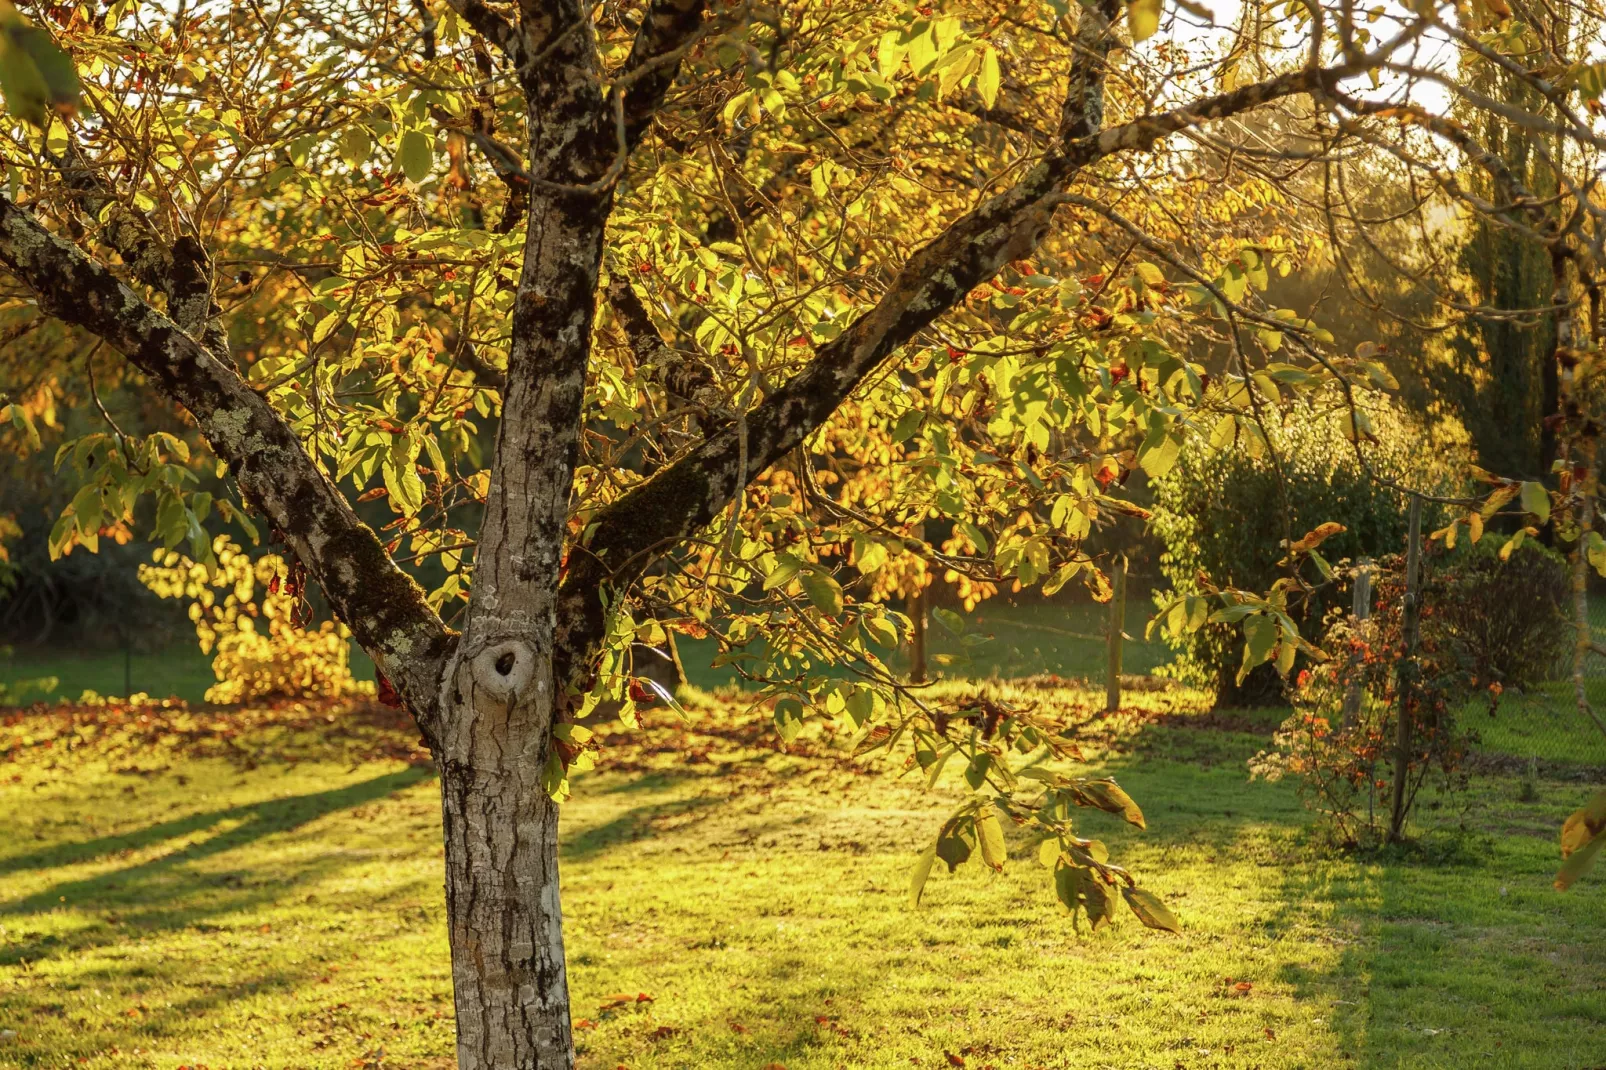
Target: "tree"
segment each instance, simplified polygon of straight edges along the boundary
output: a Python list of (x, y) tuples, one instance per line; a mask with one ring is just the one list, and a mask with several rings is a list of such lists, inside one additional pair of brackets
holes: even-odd
[[(1258, 421), (1313, 389), (1387, 377), (1372, 358), (1328, 352), (1321, 328), (1262, 299), (1270, 275), (1327, 253), (1321, 229), (1284, 226), (1305, 208), (1284, 170), (1407, 145), (1401, 165), (1443, 200), (1465, 204), (1429, 149), (1484, 162), (1476, 145), (1413, 94), (1440, 74), (1418, 45), (1466, 37), (1449, 6), (1358, 16), (1351, 4), (1247, 7), (1227, 32), (1193, 2), (1167, 13), (1156, 0), (902, 6), (858, 0), (708, 6), (701, 0), (350, 5), (334, 0), (204, 9), (38, 7), (34, 25), (7, 16), (8, 195), (0, 198), (0, 259), (9, 273), (8, 323), (52, 317), (124, 356), (146, 384), (193, 420), (194, 438), (91, 435), (67, 451), (84, 483), (56, 529), (62, 546), (151, 501), (155, 535), (205, 562), (211, 521), (265, 531), (302, 565), (416, 719), (440, 767), (460, 1066), (565, 1068), (573, 1063), (557, 875), (556, 803), (592, 756), (582, 719), (606, 700), (633, 723), (632, 646), (669, 630), (716, 635), (724, 658), (759, 683), (785, 739), (811, 714), (851, 721), (864, 749), (906, 743), (933, 777), (957, 754), (975, 791), (916, 867), (915, 898), (935, 858), (1003, 866), (1005, 821), (1049, 839), (1057, 895), (1095, 925), (1109, 919), (1115, 886), (1145, 925), (1175, 928), (1170, 912), (1072, 827), (1077, 806), (1143, 819), (1121, 789), (1033, 764), (1064, 752), (1061, 725), (1034, 711), (935, 707), (880, 663), (908, 623), (873, 600), (878, 572), (920, 559), (991, 584), (1110, 586), (1082, 544), (1094, 519), (1142, 514), (1118, 495), (1127, 474), (1168, 470), (1187, 429), (1263, 448)], [(1313, 653), (1285, 613), (1316, 539), (1291, 546), (1287, 574), (1270, 593), (1208, 587), (1182, 613), (1239, 623), (1253, 664)], [(1599, 95), (1599, 70), (1561, 56), (1566, 138), (1596, 148), (1601, 139), (1567, 101)], [(39, 34), (63, 47), (84, 80), (79, 110)], [(197, 490), (196, 466), (216, 461), (227, 493)], [(1363, 454), (1364, 413), (1333, 407)], [(1202, 340), (1225, 357), (1214, 377), (1190, 353)], [(1236, 121), (1275, 103), (1287, 118), (1255, 126)], [(1519, 197), (1485, 210), (1521, 215)]]

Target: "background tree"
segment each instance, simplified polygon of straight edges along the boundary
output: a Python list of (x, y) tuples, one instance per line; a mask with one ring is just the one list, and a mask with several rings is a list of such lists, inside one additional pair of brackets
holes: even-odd
[[(1424, 216), (1452, 204), (1536, 227), (1532, 202), (1470, 134), (1419, 99), (1468, 36), (1503, 57), (1508, 15), (1446, 6), (1359, 15), (1350, 4), (1244, 5), (1225, 28), (1195, 3), (1164, 11), (1158, 0), (917, 5), (803, 0), (785, 5), (453, 0), (445, 7), (289, 0), (223, 8), (40, 7), (31, 26), (7, 12), (7, 195), (0, 197), (0, 249), (17, 323), (53, 318), (125, 357), (144, 384), (194, 421), (191, 439), (101, 431), (66, 451), (83, 483), (57, 524), (56, 542), (86, 541), (152, 499), (155, 535), (208, 565), (215, 520), (260, 532), (298, 561), (416, 719), (440, 767), (460, 1065), (561, 1068), (573, 1062), (557, 874), (556, 802), (593, 755), (582, 719), (606, 700), (633, 724), (631, 647), (668, 629), (710, 636), (757, 681), (784, 738), (811, 714), (850, 721), (863, 749), (904, 744), (933, 776), (956, 757), (974, 791), (915, 869), (915, 898), (934, 859), (1005, 864), (1005, 821), (1057, 842), (1055, 892), (1096, 926), (1110, 916), (1116, 887), (1145, 925), (1175, 928), (1171, 914), (1075, 829), (1078, 806), (1143, 818), (1121, 789), (1037, 765), (1066, 753), (1058, 724), (1030, 711), (934, 707), (881, 663), (908, 623), (873, 599), (877, 573), (911, 555), (993, 585), (1110, 587), (1083, 544), (1095, 518), (1142, 515), (1119, 491), (1131, 471), (1164, 474), (1192, 429), (1226, 446), (1267, 442), (1261, 425), (1315, 389), (1387, 378), (1372, 354), (1333, 353), (1329, 333), (1265, 298), (1270, 282), (1368, 222), (1329, 200), (1320, 232), (1280, 226), (1309, 200), (1293, 176), (1384, 156), (1418, 188)], [(1250, 666), (1313, 654), (1288, 611), (1309, 586), (1308, 556), (1292, 548), (1287, 574), (1261, 593), (1211, 582), (1183, 601), (1182, 623), (1237, 623)], [(1601, 69), (1568, 54), (1542, 75), (1549, 125), (1581, 153), (1602, 140), (1572, 109), (1600, 92)], [(1550, 240), (1592, 279), (1597, 206), (1571, 186), (1573, 214), (1548, 215)], [(1464, 159), (1494, 175), (1502, 199), (1485, 203), (1452, 181)], [(83, 79), (77, 111), (62, 69), (39, 35), (60, 43)], [(353, 508), (382, 498), (391, 515), (374, 530)], [(1350, 405), (1345, 426), (1364, 457), (1367, 417)], [(1213, 371), (1195, 358), (1200, 337), (1226, 354)], [(225, 493), (198, 488), (208, 464)]]

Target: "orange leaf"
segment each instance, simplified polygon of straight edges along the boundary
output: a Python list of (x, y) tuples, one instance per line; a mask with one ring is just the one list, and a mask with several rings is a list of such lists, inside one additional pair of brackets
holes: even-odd
[(1326, 522), (1319, 525), (1289, 547), (1290, 554), (1296, 554), (1308, 552), (1316, 548), (1328, 538), (1347, 530), (1344, 525), (1334, 522)]

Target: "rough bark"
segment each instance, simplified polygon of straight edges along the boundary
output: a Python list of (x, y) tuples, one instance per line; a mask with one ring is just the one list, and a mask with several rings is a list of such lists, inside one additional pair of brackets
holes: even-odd
[(228, 365), (205, 348), (120, 279), (68, 241), (47, 231), (26, 211), (0, 195), (0, 260), (35, 293), (42, 309), (101, 338), (147, 375), (160, 391), (193, 415), (214, 453), (228, 464), (246, 498), (266, 514), (326, 593), (337, 613), (410, 703), (427, 734), (432, 727), (438, 672), (452, 638), (416, 583), (395, 565), (372, 530), (358, 520), (343, 496), (310, 457), (284, 419)]
[(558, 879), (556, 806), (541, 784), (551, 706), (531, 700), (527, 689), (533, 662), (527, 649), (511, 646), (486, 648), (473, 662), (458, 666), (456, 677), (461, 696), (447, 729), (440, 766), (446, 858), (446, 895), (458, 1033), (458, 1064), (461, 1070), (546, 1070), (573, 1066), (572, 1043)]
[(656, 4), (638, 34), (623, 99), (605, 100), (587, 4), (569, 1), (547, 5), (524, 4), (512, 43), (488, 12), (468, 7), (494, 33), (518, 69), (526, 103), (530, 197), (523, 264), (515, 301), (498, 439), (464, 635), (443, 677), (440, 705), (445, 713), (438, 752), (447, 843), (447, 885), (460, 1066), (464, 1070), (566, 1070), (574, 1061), (559, 898), (556, 809), (542, 780), (552, 756), (554, 717), (579, 695), (572, 681), (553, 681), (555, 614), (607, 218), (613, 202), (608, 182), (671, 82), (678, 62), (671, 54), (700, 25), (701, 0)]

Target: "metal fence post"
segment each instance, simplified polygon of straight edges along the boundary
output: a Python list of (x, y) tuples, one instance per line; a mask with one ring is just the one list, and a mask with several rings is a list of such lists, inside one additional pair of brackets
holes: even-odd
[(1115, 712), (1120, 707), (1120, 677), (1122, 662), (1122, 644), (1124, 627), (1128, 558), (1123, 555), (1115, 572), (1108, 628), (1108, 655), (1106, 701), (1106, 712)]
[(1411, 753), (1412, 729), (1410, 705), (1417, 672), (1415, 656), (1419, 632), (1420, 610), (1420, 547), (1422, 500), (1419, 495), (1412, 495), (1409, 512), (1406, 583), (1402, 612), (1404, 650), (1397, 670), (1399, 701), (1391, 820), (1389, 836), (1390, 843), (1401, 841), (1406, 815), (1406, 785)]

